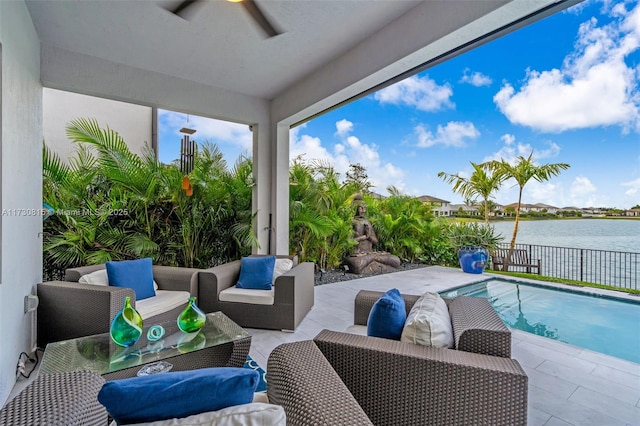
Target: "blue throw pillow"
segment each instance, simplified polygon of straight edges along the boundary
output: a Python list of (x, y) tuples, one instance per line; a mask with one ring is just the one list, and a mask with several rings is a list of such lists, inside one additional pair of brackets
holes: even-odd
[(106, 382), (98, 394), (98, 401), (105, 406), (108, 412), (119, 425), (126, 424), (149, 422), (174, 418), (180, 418), (205, 412), (218, 410), (230, 406), (251, 403), (259, 380), (259, 372), (243, 368), (222, 367), (200, 369), (188, 371), (161, 373), (145, 376)]
[(117, 287), (123, 287), (133, 289), (136, 295), (136, 300), (141, 300), (155, 296), (155, 291), (153, 283), (153, 279), (152, 258), (142, 258), (144, 259), (121, 261), (112, 261), (106, 262), (106, 267), (109, 285)]
[(403, 298), (398, 290), (394, 288), (388, 291), (376, 301), (371, 310), (368, 318), (367, 327), (367, 336), (379, 337), (396, 340), (400, 340), (404, 325), (406, 321), (406, 312), (405, 303)]
[(271, 290), (272, 286), (273, 274), (276, 260), (275, 256), (261, 256), (257, 257), (243, 257), (241, 260), (240, 276), (236, 285), (237, 288), (267, 290)]

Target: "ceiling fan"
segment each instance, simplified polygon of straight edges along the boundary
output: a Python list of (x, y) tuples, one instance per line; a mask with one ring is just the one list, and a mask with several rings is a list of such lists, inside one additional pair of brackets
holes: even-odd
[[(254, 0), (228, 0), (228, 1), (241, 4), (244, 8), (265, 33), (269, 37), (273, 37), (282, 33), (282, 31), (266, 17), (258, 5)], [(206, 2), (206, 0), (182, 0), (176, 7), (167, 9), (172, 13), (186, 20), (188, 10), (197, 3)]]

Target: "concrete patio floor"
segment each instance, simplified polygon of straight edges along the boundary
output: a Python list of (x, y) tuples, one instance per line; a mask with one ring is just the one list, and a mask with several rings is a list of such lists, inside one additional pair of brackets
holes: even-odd
[[(528, 426), (559, 426), (563, 425), (588, 426), (623, 426), (640, 425), (640, 365), (513, 329), (512, 338), (512, 356), (519, 361), (529, 378)], [(253, 335), (250, 356), (266, 369), (269, 354), (277, 346), (283, 343), (311, 339), (323, 329), (343, 331), (353, 324), (353, 302), (358, 291), (362, 289), (385, 291), (394, 287), (407, 294), (421, 294), (428, 291), (436, 292), (489, 278), (492, 274), (475, 275), (466, 274), (454, 268), (429, 267), (324, 285), (315, 287), (315, 305), (294, 333), (253, 329), (247, 329)]]

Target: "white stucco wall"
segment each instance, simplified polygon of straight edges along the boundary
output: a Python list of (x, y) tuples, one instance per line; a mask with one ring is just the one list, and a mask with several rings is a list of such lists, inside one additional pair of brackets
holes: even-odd
[(150, 147), (152, 143), (152, 107), (143, 106), (58, 90), (45, 88), (43, 92), (43, 127), (44, 139), (47, 146), (59, 155), (62, 160), (66, 160), (75, 150), (75, 144), (67, 138), (65, 128), (73, 120), (80, 118), (93, 118), (97, 120), (102, 128), (108, 127), (118, 132), (124, 139), (133, 153), (141, 154), (146, 142)]
[[(2, 209), (6, 212), (15, 209), (37, 209), (41, 208), (42, 184), (42, 88), (40, 82), (40, 45), (24, 1), (0, 2), (0, 42), (2, 46), (2, 145), (1, 149)], [(2, 215), (0, 307), (0, 405), (5, 401), (15, 383), (16, 364), (20, 353), (31, 349), (32, 314), (24, 315), (23, 310), (23, 297), (30, 293), (42, 276), (42, 245), (40, 236), (42, 221), (41, 217), (30, 215)]]
[[(83, 54), (76, 53), (48, 45), (43, 45), (41, 52), (41, 78), (44, 85), (51, 88), (70, 91), (169, 110), (206, 117), (252, 125), (258, 136), (254, 143), (261, 145), (254, 148), (254, 172), (256, 179), (253, 195), (255, 215), (254, 225), (261, 246), (257, 253), (266, 253), (268, 242), (268, 225), (269, 213), (277, 209), (269, 203), (271, 193), (277, 190), (271, 178), (269, 149), (273, 149), (270, 140), (271, 130), (270, 101), (154, 72), (146, 71), (124, 64), (119, 64)], [(256, 152), (261, 155), (256, 161)]]

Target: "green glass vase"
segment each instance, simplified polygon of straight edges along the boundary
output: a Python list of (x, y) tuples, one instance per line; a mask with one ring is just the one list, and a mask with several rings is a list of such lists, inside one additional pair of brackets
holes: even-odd
[(110, 330), (110, 335), (113, 341), (118, 345), (124, 347), (130, 346), (136, 343), (142, 334), (143, 325), (143, 321), (140, 315), (131, 304), (130, 297), (126, 295), (123, 309), (117, 313), (111, 323)]
[(192, 296), (189, 300), (187, 307), (181, 312), (177, 319), (177, 324), (180, 330), (186, 333), (192, 333), (198, 331), (204, 326), (206, 319), (204, 312), (195, 304), (196, 297)]

